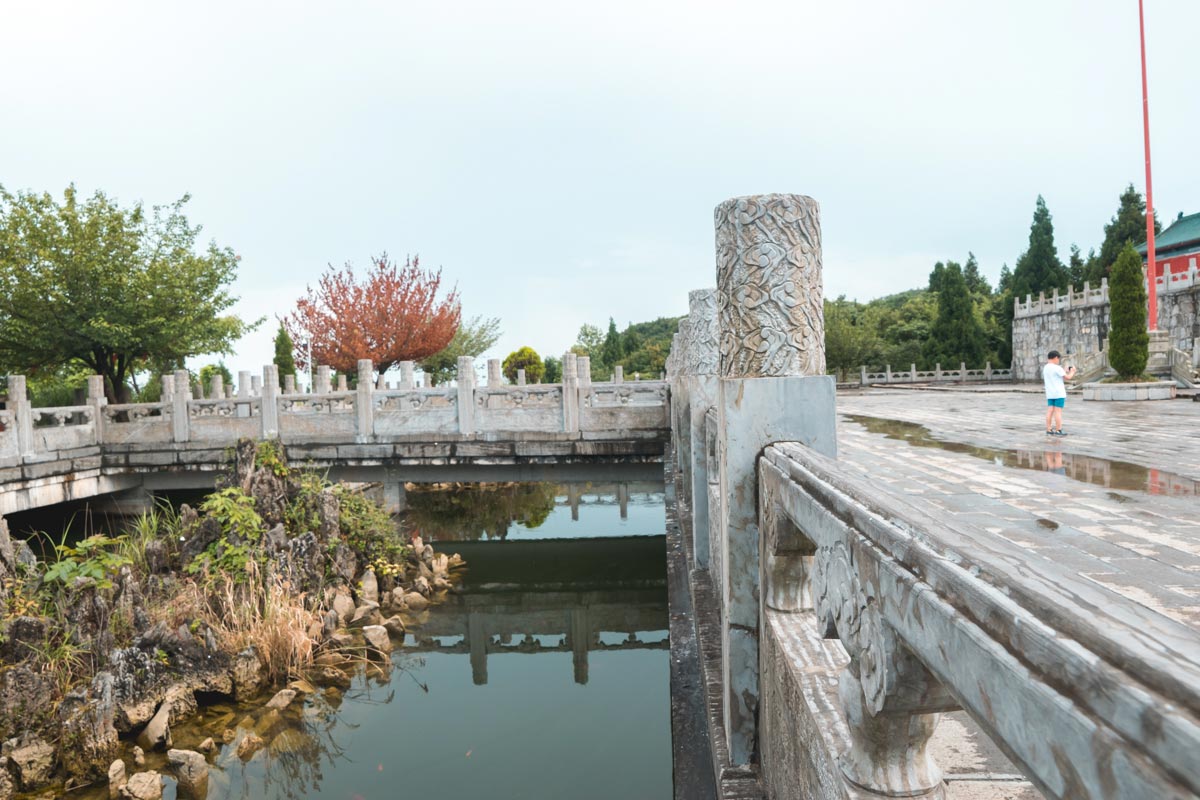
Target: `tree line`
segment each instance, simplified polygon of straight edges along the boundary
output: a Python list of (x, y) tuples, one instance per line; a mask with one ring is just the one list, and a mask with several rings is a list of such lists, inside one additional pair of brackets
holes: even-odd
[[(1103, 228), (1104, 235), (1099, 249), (1091, 248), (1085, 257), (1078, 246), (1072, 243), (1067, 263), (1060, 259), (1054, 239), (1053, 219), (1043, 197), (1037, 197), (1026, 248), (1012, 267), (1002, 265), (996, 287), (990, 286), (972, 252), (962, 263), (950, 260), (934, 264), (926, 286), (862, 303), (841, 296), (824, 302), (826, 358), (829, 371), (845, 375), (863, 366), (875, 371), (889, 364), (904, 370), (912, 364), (925, 371), (939, 363), (953, 369), (962, 363), (976, 369), (990, 361), (994, 368), (1010, 366), (1014, 299), (1079, 289), (1087, 282), (1097, 287), (1103, 278), (1108, 278), (1123, 251), (1146, 241), (1146, 207), (1142, 195), (1130, 184), (1119, 196), (1117, 212)], [(1155, 217), (1156, 233), (1162, 228)]]

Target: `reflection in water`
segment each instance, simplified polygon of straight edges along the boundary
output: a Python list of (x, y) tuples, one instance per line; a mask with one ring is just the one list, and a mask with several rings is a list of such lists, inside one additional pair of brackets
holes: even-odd
[(1106, 488), (1162, 494), (1189, 496), (1200, 494), (1200, 483), (1188, 477), (1131, 463), (1078, 454), (1066, 453), (1056, 449), (1038, 450), (1024, 449), (1002, 450), (934, 439), (927, 427), (916, 423), (866, 416), (846, 414), (846, 418), (865, 427), (869, 431), (919, 447), (930, 447), (968, 455), (991, 461), (997, 465), (1051, 472)]
[[(660, 526), (655, 536), (604, 536), (622, 524), (615, 507), (574, 522), (574, 538), (461, 541), (454, 546), (468, 562), (459, 593), (421, 615), (421, 623), (394, 652), (391, 672), (364, 665), (346, 692), (323, 688), (294, 701), (281, 715), (257, 705), (209, 705), (201, 717), (172, 727), (175, 748), (194, 749), (210, 735), (220, 748), (211, 758), (208, 798), (389, 798), (393, 797), (588, 800), (672, 796), (665, 540)], [(570, 517), (567, 487), (544, 483), (527, 489), (486, 490), (465, 503), (409, 487), (410, 515), (416, 498), (422, 525), (439, 525), (434, 508), (473, 528), (478, 520), (534, 519), (549, 499), (552, 516)], [(258, 731), (267, 746), (244, 761), (236, 755), (239, 742), (251, 730)], [(601, 484), (579, 493), (582, 506), (604, 502)], [(163, 754), (148, 754), (147, 767), (167, 772)], [(445, 522), (437, 529), (467, 539), (462, 529)], [(100, 788), (79, 793), (90, 800), (108, 796)], [(225, 729), (237, 731), (229, 743), (221, 743)], [(489, 511), (481, 498), (490, 498), (496, 506)]]
[[(467, 541), (504, 540), (514, 537), (527, 539), (570, 538), (589, 536), (661, 535), (666, 525), (662, 482), (639, 482), (605, 483), (581, 482), (562, 483), (406, 484), (405, 521), (409, 528), (431, 541)], [(598, 508), (613, 509), (597, 516)]]

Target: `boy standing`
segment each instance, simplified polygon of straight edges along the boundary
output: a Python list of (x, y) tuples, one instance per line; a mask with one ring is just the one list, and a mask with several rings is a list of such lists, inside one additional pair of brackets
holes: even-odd
[(1076, 371), (1074, 365), (1065, 370), (1060, 365), (1060, 355), (1058, 351), (1052, 349), (1048, 354), (1048, 359), (1042, 370), (1047, 401), (1046, 422), (1046, 435), (1061, 436), (1067, 435), (1062, 430), (1062, 417), (1066, 396), (1065, 381), (1073, 378)]

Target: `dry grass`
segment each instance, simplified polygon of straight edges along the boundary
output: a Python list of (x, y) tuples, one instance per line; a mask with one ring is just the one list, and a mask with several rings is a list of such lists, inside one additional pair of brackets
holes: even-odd
[(289, 582), (267, 573), (253, 560), (247, 564), (245, 580), (218, 573), (187, 581), (176, 602), (193, 611), (194, 616), (212, 629), (222, 650), (235, 653), (253, 645), (273, 682), (301, 675), (313, 658), (314, 642), (309, 635), (309, 628), (319, 618), (305, 607), (305, 594), (292, 592)]

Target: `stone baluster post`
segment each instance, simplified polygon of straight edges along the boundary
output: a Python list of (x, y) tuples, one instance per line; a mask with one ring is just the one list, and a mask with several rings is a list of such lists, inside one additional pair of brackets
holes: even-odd
[(279, 421), (279, 383), (278, 366), (272, 363), (264, 365), (260, 382), (260, 411), (262, 430), (263, 439), (278, 437), (280, 428)]
[(238, 372), (237, 393), (238, 398), (243, 399), (248, 399), (251, 395), (251, 372), (248, 370), (242, 370)]
[(623, 365), (615, 365), (613, 375), (613, 384), (621, 384), (624, 382)]
[(917, 382), (917, 369), (915, 363), (910, 364), (909, 381), (911, 383)]
[(867, 370), (864, 364), (860, 368), (860, 386), (866, 386), (868, 381), (867, 380)]
[(967, 382), (967, 367), (965, 362), (960, 362), (960, 382), (965, 383)]
[(670, 385), (671, 401), (669, 410), (673, 444), (677, 455), (682, 477), (682, 496), (686, 498), (690, 488), (690, 461), (686, 439), (690, 430), (688, 419), (688, 393), (687, 376), (690, 371), (691, 356), (688, 349), (691, 336), (689, 319), (685, 318), (679, 321), (677, 332), (672, 339), (672, 376)]
[(503, 378), (500, 359), (487, 359), (487, 384), (488, 388), (500, 388), (503, 384)]
[(992, 367), (989, 359), (985, 365), (985, 383), (992, 383)]
[(87, 403), (91, 407), (93, 416), (93, 425), (97, 445), (104, 443), (104, 428), (105, 424), (104, 413), (104, 408), (107, 404), (104, 388), (104, 377), (99, 375), (90, 375), (87, 380)]
[(251, 375), (251, 392), (252, 396), (261, 397), (263, 394), (263, 383), (261, 375)]
[(284, 394), (294, 394), (296, 390), (295, 374), (284, 375), (283, 379), (284, 383), (283, 390)]
[(680, 331), (687, 339), (683, 352), (687, 359), (683, 379), (687, 394), (687, 430), (684, 437), (687, 459), (688, 496), (692, 511), (693, 551), (697, 567), (707, 568), (710, 561), (710, 526), (712, 522), (708, 499), (709, 473), (707, 463), (705, 421), (708, 412), (718, 401), (718, 374), (719, 365), (718, 336), (717, 293), (715, 288), (689, 291), (689, 311), (687, 328)]
[(398, 388), (407, 390), (414, 388), (414, 361), (402, 361), (400, 364), (400, 378), (398, 384)]
[(892, 372), (890, 364), (885, 364), (885, 384), (889, 384), (892, 383)]
[(383, 391), (389, 388), (389, 385), (386, 381), (383, 373), (380, 373), (376, 381), (375, 387), (377, 391)]
[[(356, 441), (360, 443), (372, 440), (374, 436), (373, 364), (370, 359), (359, 359), (357, 363), (357, 376), (355, 401), (357, 434)], [(411, 381), (411, 362), (407, 362), (410, 366), (409, 380)]]
[(320, 365), (317, 367), (316, 380), (316, 385), (314, 391), (317, 394), (327, 394), (331, 392), (331, 368), (326, 365)]
[(174, 376), (171, 374), (165, 374), (160, 377), (160, 402), (167, 403), (171, 402), (174, 391)]
[(526, 373), (522, 367), (517, 370), (517, 386), (523, 386), (527, 384)]
[(338, 374), (337, 379), (337, 392), (345, 392), (349, 391), (347, 375), (343, 374)]
[(935, 363), (935, 375), (934, 379), (935, 383), (941, 381), (943, 376), (942, 373), (942, 368), (940, 362)]
[(801, 195), (774, 194), (730, 199), (715, 210), (719, 371), (717, 407), (723, 459), (718, 463), (721, 504), (717, 543), (723, 548), (722, 611), (722, 638), (725, 697), (723, 716), (732, 765), (748, 765), (755, 750), (758, 686), (760, 551), (757, 507), (757, 458), (764, 446), (777, 441), (797, 441), (830, 456), (835, 455), (835, 381), (825, 374), (821, 241), (818, 203)]
[(457, 361), (457, 399), (459, 430), (460, 434), (474, 434), (474, 401), (475, 379), (474, 358), (467, 356), (460, 356)]
[(33, 454), (34, 444), (32, 409), (28, 396), (26, 377), (22, 375), (9, 375), (8, 380), (8, 395), (7, 406), (12, 415), (12, 422), (16, 430), (18, 453), (23, 457)]
[(172, 394), (172, 427), (173, 441), (178, 443), (187, 442), (189, 438), (190, 425), (188, 404), (190, 391), (189, 387), (190, 377), (187, 370), (177, 370), (174, 374), (174, 386)]
[(223, 375), (218, 372), (214, 372), (211, 377), (210, 382), (210, 395), (212, 399), (222, 399), (225, 395), (225, 391)]
[(579, 431), (580, 424), (579, 393), (576, 357), (575, 353), (567, 352), (562, 356), (562, 368), (564, 431), (569, 433)]
[(592, 382), (590, 364), (590, 357), (586, 356), (579, 356), (577, 360), (577, 366), (578, 382), (581, 388), (585, 389), (590, 387)]

